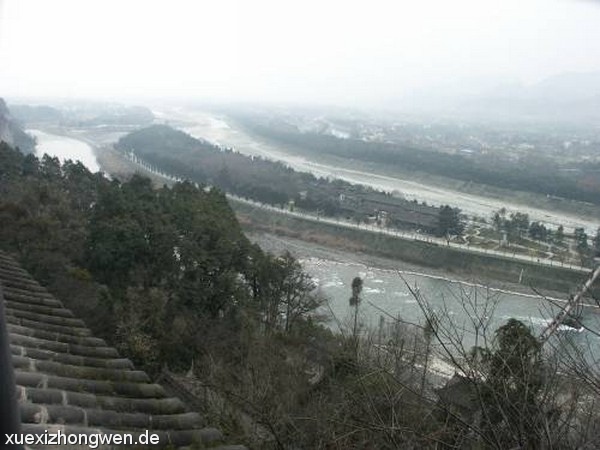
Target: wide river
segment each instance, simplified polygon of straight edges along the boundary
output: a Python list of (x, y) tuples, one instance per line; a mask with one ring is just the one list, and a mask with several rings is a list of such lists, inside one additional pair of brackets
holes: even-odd
[[(286, 248), (299, 257), (305, 270), (314, 278), (320, 294), (327, 298), (327, 306), (322, 310), (329, 315), (329, 326), (337, 331), (346, 326), (352, 311), (349, 305), (352, 278), (359, 276), (364, 283), (360, 308), (360, 321), (366, 328), (377, 329), (382, 316), (386, 326), (397, 319), (414, 324), (424, 324), (424, 314), (413, 294), (419, 295), (443, 322), (464, 330), (463, 343), (467, 346), (473, 345), (473, 319), (478, 317), (484, 320), (490, 330), (494, 330), (509, 318), (517, 318), (531, 326), (537, 333), (541, 330), (563, 299), (545, 300), (525, 288), (506, 287), (494, 282), (494, 288), (486, 287), (487, 283), (475, 280), (457, 280), (447, 274), (430, 271), (401, 262), (368, 257), (329, 249), (300, 241), (269, 236), (257, 238), (260, 245), (267, 250), (279, 252)], [(92, 171), (100, 170), (91, 146), (81, 140), (36, 130), (29, 130), (38, 140), (37, 155), (47, 153), (62, 160), (67, 159), (79, 160)], [(600, 354), (600, 338), (586, 331), (579, 333), (564, 326), (561, 333), (570, 335), (582, 347), (590, 344), (596, 354)], [(594, 329), (600, 329), (600, 316), (594, 307), (583, 311), (582, 322)]]
[(60, 135), (51, 134), (47, 132), (39, 130), (30, 129), (26, 131), (35, 137), (37, 142), (36, 149), (36, 154), (40, 159), (45, 153), (62, 161), (68, 160), (79, 161), (84, 165), (92, 172), (98, 172), (100, 168), (92, 148), (89, 144), (83, 141)]
[(549, 224), (554, 228), (561, 224), (567, 228), (583, 227), (590, 233), (595, 233), (599, 222), (583, 215), (571, 214), (548, 209), (543, 209), (531, 204), (516, 203), (508, 199), (501, 199), (466, 193), (402, 178), (389, 176), (371, 171), (333, 165), (324, 161), (316, 161), (297, 154), (297, 150), (253, 136), (236, 126), (225, 117), (205, 112), (195, 111), (179, 108), (155, 114), (163, 119), (182, 120), (190, 124), (182, 129), (194, 137), (207, 140), (221, 146), (233, 148), (243, 154), (263, 157), (283, 162), (295, 170), (309, 172), (318, 177), (338, 178), (356, 184), (361, 184), (389, 192), (399, 192), (406, 198), (412, 200), (425, 201), (429, 204), (436, 205), (449, 204), (460, 209), (470, 216), (489, 217), (500, 208), (505, 207), (510, 211), (527, 212), (531, 219)]
[[(454, 276), (398, 261), (334, 250), (297, 240), (269, 235), (253, 235), (252, 239), (266, 250), (276, 252), (289, 250), (300, 259), (305, 270), (314, 278), (319, 293), (327, 299), (327, 306), (323, 309), (329, 316), (329, 326), (336, 331), (348, 326), (353, 311), (349, 304), (352, 279), (358, 276), (363, 280), (362, 302), (360, 306), (360, 320), (365, 327), (377, 331), (382, 316), (386, 327), (397, 320), (424, 326), (424, 312), (415, 297), (416, 293), (424, 304), (433, 311), (442, 323), (464, 331), (462, 341), (467, 348), (474, 344), (473, 320), (481, 319), (487, 324), (489, 335), (510, 318), (520, 319), (538, 334), (562, 304), (566, 295), (547, 299), (542, 298), (529, 288), (515, 284), (510, 285), (473, 279), (458, 279)], [(562, 336), (571, 336), (581, 349), (590, 344), (596, 354), (600, 354), (600, 338), (586, 331), (578, 332), (564, 325), (559, 332)], [(584, 324), (595, 330), (600, 329), (600, 315), (595, 307), (583, 309), (581, 319)]]

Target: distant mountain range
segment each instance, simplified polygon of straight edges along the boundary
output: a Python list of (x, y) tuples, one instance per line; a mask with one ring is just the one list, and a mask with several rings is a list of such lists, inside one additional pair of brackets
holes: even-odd
[(406, 97), (409, 108), (423, 112), (442, 112), (465, 118), (479, 118), (485, 120), (559, 122), (584, 125), (597, 124), (600, 120), (600, 72), (578, 73), (573, 72), (556, 75), (530, 85), (515, 83), (499, 83), (493, 86), (488, 85), (484, 87), (470, 86), (466, 83), (445, 86), (415, 93)]
[(30, 105), (26, 104), (10, 104), (10, 110), (13, 116), (18, 122), (35, 126), (41, 124), (51, 124), (67, 126), (81, 126), (85, 127), (102, 126), (125, 126), (129, 125), (142, 126), (150, 125), (154, 120), (154, 116), (148, 108), (139, 106), (129, 106), (116, 103), (90, 102), (84, 100), (50, 106), (41, 104)]
[(521, 89), (520, 95), (525, 98), (539, 99), (546, 98), (564, 101), (585, 100), (593, 99), (600, 100), (600, 72), (580, 73), (565, 73), (553, 76), (535, 84), (525, 87)]
[(58, 109), (44, 105), (34, 105), (12, 104), (10, 106), (10, 111), (12, 115), (18, 122), (26, 124), (29, 123), (60, 123), (63, 119), (63, 115)]
[(10, 145), (19, 148), (24, 153), (32, 153), (35, 149), (35, 141), (32, 137), (25, 133), (17, 121), (12, 116), (4, 100), (0, 97), (0, 140), (6, 142)]

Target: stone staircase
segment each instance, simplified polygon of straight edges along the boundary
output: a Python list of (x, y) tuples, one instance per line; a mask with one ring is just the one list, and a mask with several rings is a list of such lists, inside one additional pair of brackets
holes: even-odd
[[(192, 411), (179, 399), (168, 395), (162, 386), (152, 382), (146, 373), (135, 369), (130, 360), (123, 358), (103, 340), (95, 337), (82, 321), (43, 288), (6, 253), (0, 252), (0, 283), (4, 297), (7, 325), (22, 422), (21, 432), (38, 434), (55, 433), (60, 430), (65, 434), (92, 434), (131, 433), (135, 438), (147, 430), (160, 436), (160, 444), (151, 447), (137, 446), (132, 448), (187, 448), (193, 446), (223, 450), (244, 450), (243, 446), (225, 445), (222, 433), (217, 429), (208, 427), (201, 415)], [(58, 448), (33, 445), (31, 449)], [(124, 446), (100, 446), (105, 450)]]

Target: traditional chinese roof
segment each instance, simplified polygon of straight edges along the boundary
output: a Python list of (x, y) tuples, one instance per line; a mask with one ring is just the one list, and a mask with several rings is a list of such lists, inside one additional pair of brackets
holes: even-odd
[[(204, 418), (177, 398), (169, 395), (162, 386), (153, 382), (145, 372), (135, 368), (131, 361), (120, 356), (117, 350), (93, 335), (83, 322), (39, 284), (8, 255), (0, 251), (0, 301), (4, 302), (6, 315), (5, 319), (8, 331), (23, 433), (54, 433), (59, 430), (66, 434), (115, 433), (131, 433), (135, 435), (148, 430), (159, 435), (161, 443), (158, 447), (186, 448), (196, 443), (202, 448), (213, 448), (223, 450), (244, 450), (242, 446), (224, 445), (222, 432), (206, 425)], [(41, 449), (46, 447), (33, 445), (31, 449)], [(107, 450), (114, 447), (98, 447)]]

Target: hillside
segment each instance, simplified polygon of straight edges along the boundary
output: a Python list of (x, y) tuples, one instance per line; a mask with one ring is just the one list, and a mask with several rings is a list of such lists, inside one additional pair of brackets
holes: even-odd
[[(120, 343), (133, 359), (152, 369), (156, 360), (167, 361), (174, 367), (190, 364), (188, 350), (196, 333), (188, 318), (198, 316), (217, 317), (221, 314), (234, 313), (236, 308), (245, 298), (242, 278), (249, 269), (248, 258), (258, 261), (263, 255), (253, 249), (243, 234), (223, 194), (216, 190), (205, 191), (186, 183), (154, 192), (149, 179), (135, 177), (126, 183), (110, 182), (99, 174), (92, 174), (80, 163), (63, 163), (46, 156), (40, 160), (0, 144), (0, 190), (4, 193), (0, 199), (0, 248), (16, 253), (31, 273), (60, 297), (68, 298), (68, 306), (85, 319), (91, 320), (90, 326), (103, 337), (113, 340), (133, 302), (141, 302), (146, 294), (157, 302), (169, 301), (169, 308), (154, 318), (153, 326), (128, 328)], [(163, 336), (177, 320), (182, 320), (179, 336)], [(142, 349), (135, 346), (136, 332), (150, 341)], [(97, 321), (99, 312), (103, 320)]]
[[(92, 174), (80, 163), (65, 162), (46, 156), (40, 160), (33, 155), (25, 155), (0, 142), (0, 249), (14, 256), (49, 292), (60, 298), (79, 320), (59, 320), (68, 324), (60, 328), (61, 333), (100, 337), (152, 377), (156, 377), (167, 367), (173, 371), (187, 372), (195, 367), (194, 375), (206, 377), (226, 392), (238, 391), (234, 399), (257, 395), (247, 366), (256, 364), (256, 349), (265, 345), (264, 338), (277, 334), (305, 336), (314, 342), (316, 335), (328, 336), (325, 331), (312, 325), (309, 317), (320, 304), (312, 292), (314, 285), (291, 254), (280, 258), (263, 252), (245, 237), (222, 192), (186, 183), (154, 190), (149, 179), (136, 176), (127, 181), (108, 180), (100, 174)], [(209, 422), (225, 428), (245, 442), (256, 438), (243, 428), (247, 420), (238, 418), (246, 406), (214, 406), (206, 400), (200, 412)], [(287, 370), (302, 373), (285, 359), (286, 344), (273, 341), (276, 352), (265, 352), (281, 374)], [(69, 371), (76, 379), (80, 373), (95, 380), (93, 372), (39, 362), (38, 367)], [(82, 424), (76, 412), (48, 406), (52, 421), (68, 413), (73, 423)], [(17, 283), (48, 295), (31, 281), (22, 281), (23, 271), (11, 269), (20, 280), (2, 279), (2, 284)], [(91, 382), (83, 386), (118, 395), (116, 379), (96, 386)], [(93, 412), (109, 430), (121, 417), (110, 413)], [(32, 422), (39, 408), (27, 406), (24, 422)], [(301, 354), (303, 345), (295, 344), (288, 351)], [(23, 359), (14, 360), (16, 371), (21, 372)], [(9, 315), (19, 314), (10, 303)], [(64, 386), (80, 386), (79, 381)], [(25, 312), (31, 318), (39, 316)]]
[(0, 140), (5, 142), (20, 149), (25, 153), (33, 153), (35, 148), (35, 143), (34, 139), (25, 133), (20, 126), (12, 116), (4, 100), (0, 97)]

